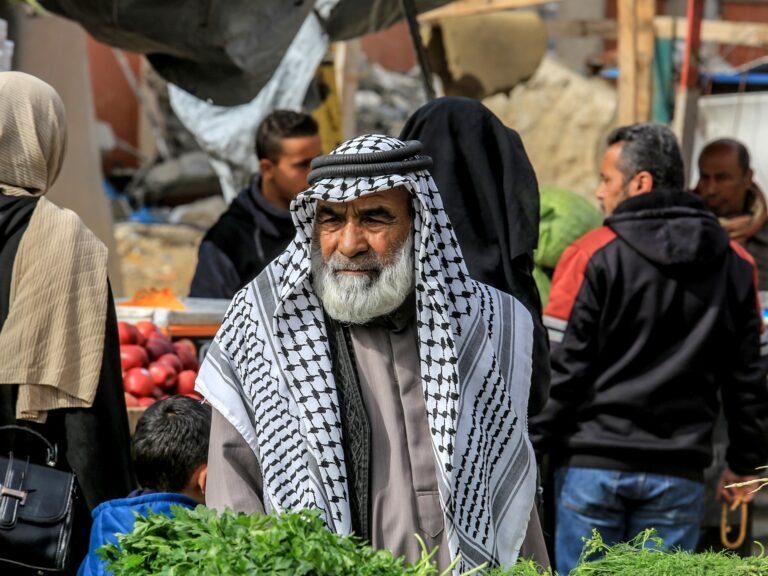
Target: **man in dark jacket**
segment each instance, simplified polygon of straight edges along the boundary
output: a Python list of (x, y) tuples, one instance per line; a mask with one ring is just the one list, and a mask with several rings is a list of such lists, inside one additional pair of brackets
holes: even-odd
[(229, 299), (242, 287), (251, 280), (271, 261), (280, 254), (294, 237), (295, 231), (288, 208), (296, 195), (308, 187), (307, 178), (311, 160), (322, 152), (317, 123), (310, 115), (286, 110), (276, 110), (266, 117), (257, 130), (256, 141), (256, 153), (259, 159), (260, 175), (254, 177), (249, 187), (240, 192), (228, 209), (207, 233), (200, 246), (197, 268), (191, 285), (190, 296)]
[[(702, 150), (698, 158), (699, 179), (696, 187), (693, 191), (717, 217), (731, 239), (741, 244), (754, 259), (758, 273), (758, 287), (760, 291), (768, 291), (768, 212), (764, 195), (754, 180), (749, 151), (741, 142), (728, 138), (712, 140)], [(726, 499), (719, 481), (725, 465), (725, 452), (728, 442), (724, 417), (717, 421), (714, 434), (714, 461), (704, 474), (707, 498), (698, 549), (723, 548), (721, 531), (722, 515), (722, 505), (720, 501)], [(742, 556), (751, 554), (753, 545), (752, 528), (756, 517), (764, 517), (767, 511), (756, 503), (749, 507), (746, 526), (740, 526), (740, 510), (728, 515), (729, 540), (734, 541), (742, 528), (745, 532), (744, 543), (735, 551)]]
[[(551, 397), (542, 414), (530, 423), (536, 448), (549, 451), (556, 465), (556, 565), (559, 573), (568, 574), (578, 561), (583, 540), (596, 527), (608, 544), (626, 540), (653, 526), (668, 547), (695, 548), (703, 501), (702, 473), (712, 460), (712, 428), (719, 410), (718, 389), (721, 394), (731, 442), (726, 455), (725, 483), (753, 478), (754, 468), (768, 462), (768, 388), (765, 384), (767, 365), (761, 354), (761, 320), (757, 307), (756, 271), (750, 255), (734, 243), (698, 198), (683, 191), (683, 163), (674, 135), (662, 125), (641, 124), (617, 129), (609, 138), (596, 195), (607, 217), (604, 226), (583, 236), (565, 251), (558, 264), (544, 318), (553, 345)], [(749, 499), (745, 489), (731, 489), (731, 498)]]
[(749, 151), (742, 143), (736, 140), (724, 138), (712, 141), (705, 146), (699, 157), (699, 180), (695, 192), (718, 218), (732, 239), (742, 244), (754, 259), (758, 270), (760, 291), (768, 291), (768, 212), (764, 195), (754, 180)]

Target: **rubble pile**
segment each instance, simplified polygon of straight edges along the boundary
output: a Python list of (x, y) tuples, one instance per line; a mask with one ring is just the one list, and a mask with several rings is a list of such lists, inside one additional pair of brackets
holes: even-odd
[[(520, 133), (541, 185), (553, 186), (575, 191), (587, 197), (592, 196), (597, 179), (605, 138), (615, 124), (617, 101), (616, 90), (605, 80), (598, 78), (586, 78), (550, 57), (545, 57), (535, 74), (529, 81), (519, 84), (507, 94), (500, 94), (484, 99), (484, 103), (508, 125)], [(397, 135), (410, 115), (426, 101), (420, 75), (417, 68), (406, 74), (386, 70), (378, 65), (363, 63), (360, 72), (360, 83), (356, 97), (358, 133), (372, 132)]]
[(357, 118), (357, 132), (361, 134), (366, 133), (377, 133), (397, 136), (410, 115), (426, 102), (426, 98), (420, 74), (417, 68), (405, 74), (386, 70), (377, 64), (362, 63), (359, 78), (359, 86), (356, 96)]
[(496, 95), (482, 101), (507, 124), (519, 132), (541, 185), (554, 186), (574, 191), (591, 198), (597, 182), (597, 176), (607, 134), (616, 125), (617, 91), (605, 80), (598, 78), (587, 78), (573, 71), (550, 57), (546, 57), (534, 75), (528, 82), (518, 85), (507, 95)]

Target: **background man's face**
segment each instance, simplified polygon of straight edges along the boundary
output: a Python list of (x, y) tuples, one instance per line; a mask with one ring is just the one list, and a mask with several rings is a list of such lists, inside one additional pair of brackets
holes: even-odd
[[(373, 253), (384, 266), (391, 264), (396, 253), (408, 236), (412, 223), (409, 192), (402, 187), (380, 193), (371, 194), (350, 202), (341, 203), (318, 201), (315, 225), (315, 232), (322, 256), (326, 263), (335, 252), (351, 262), (369, 259)], [(378, 273), (374, 271), (355, 269), (339, 269), (336, 273), (340, 275), (357, 276), (365, 275), (372, 276)]]
[(610, 146), (606, 151), (601, 162), (600, 177), (600, 182), (595, 193), (596, 197), (600, 204), (601, 209), (606, 216), (612, 214), (616, 207), (624, 200), (629, 197), (627, 186), (625, 182), (625, 178), (618, 166), (618, 161), (621, 153), (622, 143), (617, 143)]
[(265, 160), (261, 162), (262, 178), (269, 180), (286, 206), (301, 192), (308, 188), (307, 176), (309, 172), (312, 159), (322, 154), (321, 141), (319, 135), (286, 138), (281, 141), (282, 151), (275, 162)]
[(710, 210), (719, 217), (729, 217), (744, 213), (747, 192), (752, 182), (752, 171), (743, 174), (736, 151), (724, 149), (711, 151), (700, 157), (699, 162), (700, 177), (697, 186), (697, 192)]

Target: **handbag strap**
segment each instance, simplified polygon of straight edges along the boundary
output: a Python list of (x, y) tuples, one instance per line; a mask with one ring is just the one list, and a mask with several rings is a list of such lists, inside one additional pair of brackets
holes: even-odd
[(52, 444), (41, 434), (27, 427), (16, 425), (5, 425), (0, 427), (0, 432), (5, 431), (21, 431), (34, 436), (42, 442), (43, 442), (46, 447), (46, 465), (52, 467), (56, 466), (58, 458), (58, 449), (56, 443)]

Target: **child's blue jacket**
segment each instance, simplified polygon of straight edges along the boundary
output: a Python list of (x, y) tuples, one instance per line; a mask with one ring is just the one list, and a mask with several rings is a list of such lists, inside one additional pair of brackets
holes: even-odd
[(104, 563), (96, 552), (103, 545), (117, 542), (116, 534), (132, 532), (137, 513), (145, 517), (150, 510), (155, 513), (170, 515), (171, 511), (171, 505), (179, 505), (194, 509), (199, 504), (194, 499), (178, 493), (171, 493), (153, 492), (106, 501), (96, 507), (92, 512), (93, 523), (90, 535), (89, 550), (78, 571), (78, 576), (107, 576), (111, 574), (106, 568)]

